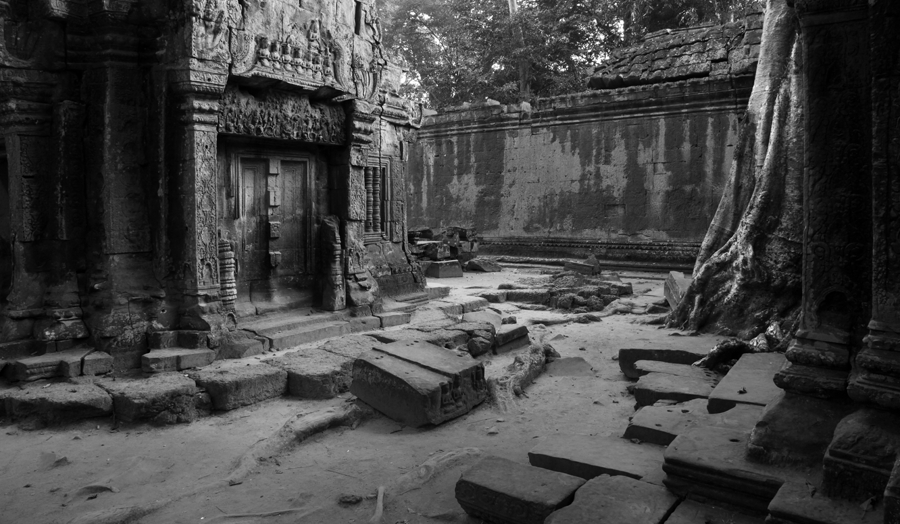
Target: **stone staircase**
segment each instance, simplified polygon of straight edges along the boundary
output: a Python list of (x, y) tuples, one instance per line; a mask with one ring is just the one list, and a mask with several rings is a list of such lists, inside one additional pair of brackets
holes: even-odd
[[(684, 392), (673, 386), (681, 379), (688, 383), (704, 372), (678, 362), (688, 359), (683, 348), (648, 350), (622, 349), (618, 360), (623, 372), (632, 379), (667, 374), (666, 387), (656, 389), (654, 403), (638, 408), (622, 438), (552, 434), (528, 453), (529, 466), (491, 457), (475, 465), (457, 484), (457, 500), (470, 514), (499, 523), (531, 522), (515, 512), (528, 507), (541, 515), (533, 521), (556, 524), (602, 523), (607, 524), (726, 524), (870, 524), (899, 522), (900, 468), (893, 462), (900, 447), (900, 420), (878, 410), (863, 410), (845, 419), (838, 425), (821, 467), (781, 467), (748, 459), (748, 442), (765, 406), (784, 394), (771, 380), (785, 359), (779, 354), (745, 354), (725, 376), (711, 387), (705, 382), (693, 388), (686, 402)], [(545, 498), (540, 490), (521, 489), (522, 478), (528, 485), (554, 482), (568, 489)], [(553, 476), (562, 474), (568, 479), (585, 480), (582, 484), (554, 481)]]

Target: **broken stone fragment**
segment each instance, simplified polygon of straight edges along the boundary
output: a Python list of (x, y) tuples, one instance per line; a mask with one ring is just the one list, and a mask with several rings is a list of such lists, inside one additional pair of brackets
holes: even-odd
[(236, 361), (220, 361), (214, 365), (194, 372), (189, 375), (197, 384), (208, 392), (215, 410), (229, 410), (277, 397), (284, 395), (287, 389), (287, 371), (262, 363), (249, 364)]
[(265, 363), (286, 371), (288, 379), (288, 395), (306, 399), (326, 399), (333, 398), (349, 389), (351, 379), (352, 359), (321, 350), (312, 350), (308, 352), (294, 352), (280, 357), (264, 360)]
[(584, 480), (573, 476), (521, 464), (502, 458), (489, 456), (482, 459), (460, 477), (455, 489), (456, 499), (466, 512), (473, 517), (498, 524), (543, 524), (545, 518), (558, 509), (571, 503), (577, 489), (584, 484)]
[(394, 420), (413, 427), (441, 423), (466, 413), (485, 400), (487, 393), (483, 364), (470, 358), (460, 358), (448, 351), (425, 342), (407, 341), (387, 344), (376, 344), (373, 350), (360, 356), (353, 364), (353, 379), (350, 392)]
[[(680, 499), (671, 493), (664, 487), (625, 477), (603, 475), (587, 482), (576, 492), (573, 503), (553, 513), (545, 520), (545, 524), (584, 524), (601, 522), (613, 524), (649, 523), (662, 523), (678, 503)], [(602, 521), (597, 518), (602, 515)]]
[(150, 420), (159, 424), (170, 424), (194, 421), (198, 415), (195, 405), (196, 385), (194, 381), (180, 373), (159, 373), (146, 378), (130, 379), (102, 380), (96, 384), (111, 394), (115, 414), (118, 419), (129, 422), (141, 420)]
[[(76, 377), (82, 374), (82, 360), (94, 350), (90, 348), (79, 348), (20, 359), (12, 364), (13, 369), (12, 376), (14, 380), (27, 381), (60, 376), (67, 377)], [(108, 361), (109, 355), (105, 353), (99, 353), (100, 356), (92, 358), (88, 371), (101, 370), (112, 364)]]
[(92, 384), (54, 383), (41, 386), (31, 385), (24, 388), (4, 392), (6, 415), (14, 420), (33, 419), (37, 426), (54, 425), (89, 418), (106, 416), (112, 413), (113, 403), (112, 398), (102, 389)]
[(149, 373), (169, 371), (177, 371), (194, 368), (199, 368), (211, 364), (215, 358), (215, 352), (208, 349), (196, 349), (175, 348), (171, 349), (162, 349), (150, 351), (141, 357), (142, 367), (144, 371)]

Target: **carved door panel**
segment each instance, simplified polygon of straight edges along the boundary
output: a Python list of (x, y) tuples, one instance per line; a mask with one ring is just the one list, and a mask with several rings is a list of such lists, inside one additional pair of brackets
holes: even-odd
[(6, 295), (11, 283), (12, 273), (11, 228), (11, 202), (9, 196), (9, 188), (8, 165), (6, 157), (0, 157), (0, 303), (6, 299)]
[(311, 194), (311, 164), (306, 160), (281, 159), (278, 180), (278, 188), (281, 192), (281, 204), (277, 210), (280, 225), (279, 238), (274, 241), (282, 254), (282, 266), (279, 273), (295, 276), (304, 276), (312, 273), (310, 251), (312, 245), (311, 238), (311, 221), (313, 201)]
[(268, 275), (268, 208), (266, 199), (267, 163), (265, 159), (240, 157), (237, 168), (239, 190), (237, 216), (235, 228), (239, 238), (236, 247), (236, 256), (238, 264), (238, 279), (245, 282), (266, 279)]

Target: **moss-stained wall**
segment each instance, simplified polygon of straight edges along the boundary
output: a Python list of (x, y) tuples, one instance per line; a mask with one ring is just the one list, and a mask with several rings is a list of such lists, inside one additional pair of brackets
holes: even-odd
[[(697, 80), (581, 94), (538, 101), (535, 107), (490, 105), (461, 109), (429, 117), (422, 129), (410, 163), (408, 221), (411, 228), (459, 225), (478, 229), (488, 251), (533, 255), (566, 253), (572, 256), (612, 249), (607, 258), (629, 258), (650, 263), (668, 259), (673, 266), (688, 264), (714, 213), (731, 161), (739, 114), (744, 110), (751, 83), (751, 79)], [(622, 252), (622, 244), (637, 244), (660, 252), (657, 256)]]

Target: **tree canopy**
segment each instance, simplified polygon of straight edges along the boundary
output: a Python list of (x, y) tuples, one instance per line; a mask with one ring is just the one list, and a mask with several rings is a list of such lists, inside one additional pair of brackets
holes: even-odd
[(708, 21), (726, 21), (733, 13), (747, 7), (751, 0), (378, 0), (384, 30), (384, 44), (410, 71), (403, 89), (405, 94), (436, 107), (444, 107), (491, 98), (506, 103), (534, 97), (551, 96), (583, 90), (594, 68), (614, 49), (638, 39), (647, 32), (674, 26), (687, 26)]

